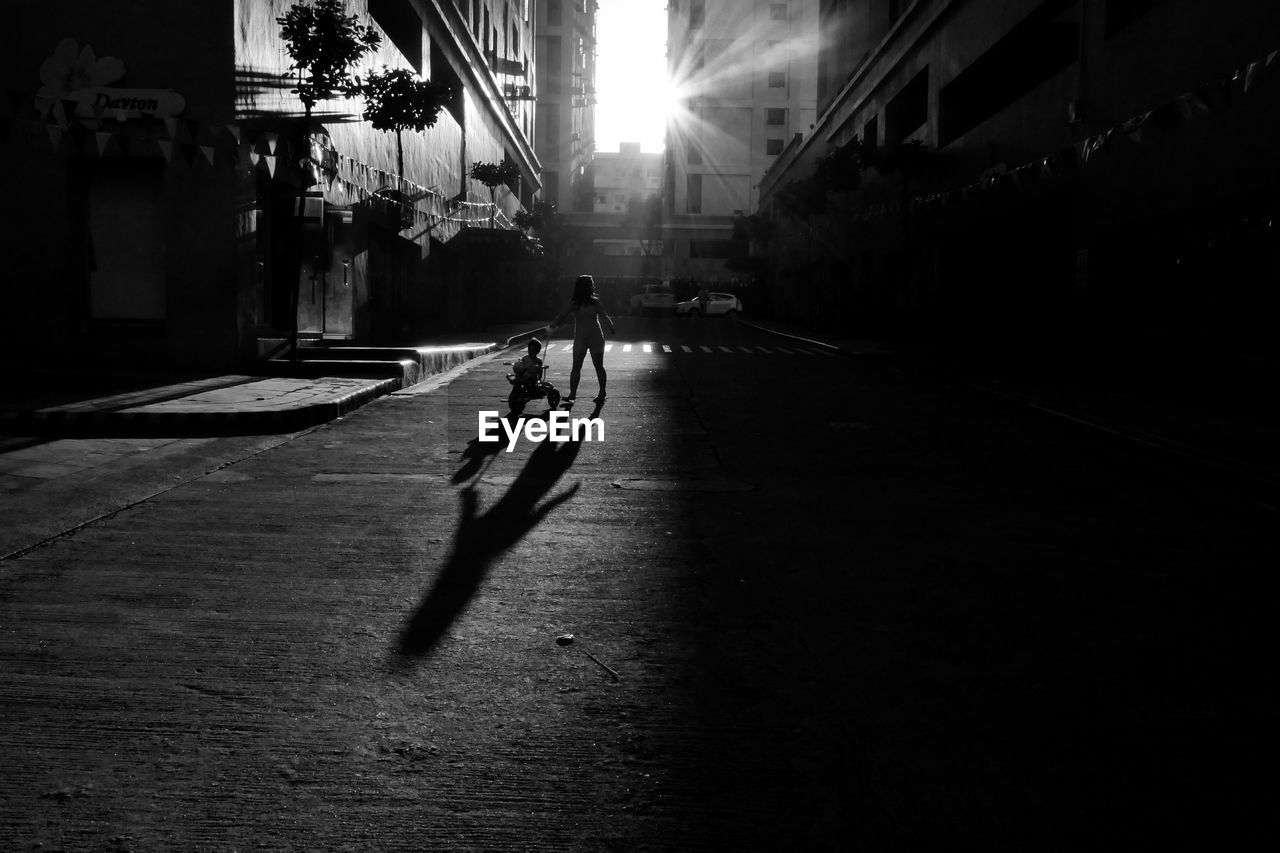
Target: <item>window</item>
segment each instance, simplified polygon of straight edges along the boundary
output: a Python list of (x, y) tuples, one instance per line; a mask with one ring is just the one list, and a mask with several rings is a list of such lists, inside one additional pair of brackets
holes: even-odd
[[(992, 47), (955, 77), (939, 93), (939, 144), (945, 145), (960, 137), (1074, 63), (1078, 56), (1080, 31), (1078, 6), (1067, 0), (1049, 0), (1012, 29)], [(886, 110), (886, 144), (892, 144), (902, 137), (890, 138), (891, 120)]]
[(691, 0), (690, 9), (689, 28), (694, 29), (702, 27), (705, 20), (705, 0)]
[(768, 73), (768, 88), (785, 88), (786, 84), (786, 73), (781, 71), (772, 71)]
[(766, 124), (776, 126), (786, 126), (786, 116), (787, 110), (784, 108), (768, 108), (766, 111)]
[(768, 155), (778, 155), (782, 153), (784, 146), (784, 140), (780, 139), (771, 138), (766, 140), (766, 144), (765, 153)]
[(788, 21), (788, 8), (786, 4), (774, 3), (769, 6), (770, 19), (777, 21)]
[(689, 174), (687, 177), (687, 186), (686, 213), (696, 214), (701, 213), (702, 205), (702, 180), (703, 176), (700, 174)]
[(422, 71), (422, 53), (423, 21), (408, 0), (369, 0), (369, 13), (386, 34), (391, 41), (417, 72)]
[(928, 120), (928, 68), (926, 67), (912, 78), (888, 104), (885, 109), (886, 127), (885, 126), (886, 145), (893, 146), (907, 138)]
[(547, 54), (545, 58), (547, 73), (553, 76), (562, 74), (562, 40), (560, 36), (551, 36), (547, 38)]
[(545, 171), (542, 173), (544, 201), (554, 204), (558, 204), (559, 200), (559, 179), (557, 171)]
[(1153, 9), (1162, 0), (1107, 0), (1105, 16), (1105, 35), (1109, 38), (1113, 35)]

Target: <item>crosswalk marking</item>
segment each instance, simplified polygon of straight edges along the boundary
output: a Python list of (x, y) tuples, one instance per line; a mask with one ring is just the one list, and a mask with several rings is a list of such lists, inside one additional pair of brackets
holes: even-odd
[[(836, 355), (835, 351), (819, 345), (785, 347), (774, 345), (768, 347), (760, 345), (673, 345), (644, 342), (618, 344), (624, 353), (670, 354), (680, 352), (692, 354), (700, 353), (715, 354), (746, 354), (826, 356), (830, 357)], [(613, 351), (615, 344), (607, 343), (603, 346), (606, 352)], [(572, 344), (564, 344), (563, 351), (572, 351)], [(547, 351), (553, 350), (554, 345), (547, 345)]]

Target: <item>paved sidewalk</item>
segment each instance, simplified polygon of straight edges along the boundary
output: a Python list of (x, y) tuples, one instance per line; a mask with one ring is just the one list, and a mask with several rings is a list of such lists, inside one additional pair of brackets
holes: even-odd
[(82, 371), (32, 371), (0, 390), (0, 436), (65, 435), (221, 435), (289, 432), (333, 420), (384, 394), (411, 386), (466, 362), (505, 348), (507, 339), (539, 326), (537, 320), (493, 326), (483, 331), (442, 335), (418, 346), (390, 348), (323, 347), (296, 362), (276, 361), (263, 363), (263, 375), (234, 374), (176, 378), (171, 372), (100, 374), (88, 366)]

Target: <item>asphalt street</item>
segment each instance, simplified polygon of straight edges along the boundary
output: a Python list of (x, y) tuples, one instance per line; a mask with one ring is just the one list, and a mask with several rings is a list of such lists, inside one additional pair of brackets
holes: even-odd
[[(853, 359), (818, 351), (723, 320), (625, 319), (611, 343), (603, 441), (478, 443), (478, 412), (505, 409), (507, 352), (371, 402), (343, 419), (285, 436), (190, 449), (228, 455), (210, 474), (185, 463), (161, 488), (166, 459), (135, 453), (131, 471), (152, 484), (92, 505), (91, 517), (0, 565), (0, 850), (961, 850), (1202, 849), (1270, 837), (1277, 741), (1271, 679), (1276, 518), (1265, 508), (994, 404), (930, 365), (903, 358)], [(550, 380), (564, 393), (571, 360), (561, 337), (545, 351)], [(590, 417), (597, 383), (588, 363), (573, 416)]]

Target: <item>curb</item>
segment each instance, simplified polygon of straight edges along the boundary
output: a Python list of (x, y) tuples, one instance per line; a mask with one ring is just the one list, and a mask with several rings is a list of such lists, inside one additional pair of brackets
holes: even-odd
[(156, 412), (107, 410), (0, 411), (0, 433), (89, 437), (162, 436), (204, 437), (292, 432), (325, 423), (346, 415), (376, 398), (419, 383), (456, 366), (500, 351), (504, 345), (497, 342), (478, 346), (446, 346), (418, 348), (417, 358), (380, 361), (360, 360), (345, 364), (341, 361), (313, 361), (300, 371), (305, 374), (369, 379), (371, 384), (341, 396), (311, 403), (274, 409), (234, 410), (207, 412)]
[(78, 411), (29, 411), (0, 413), (0, 432), (21, 434), (26, 433), (82, 436), (129, 436), (178, 435), (194, 437), (290, 432), (318, 425), (350, 413), (371, 400), (401, 388), (400, 379), (384, 380), (337, 398), (309, 404), (272, 410), (201, 412)]

